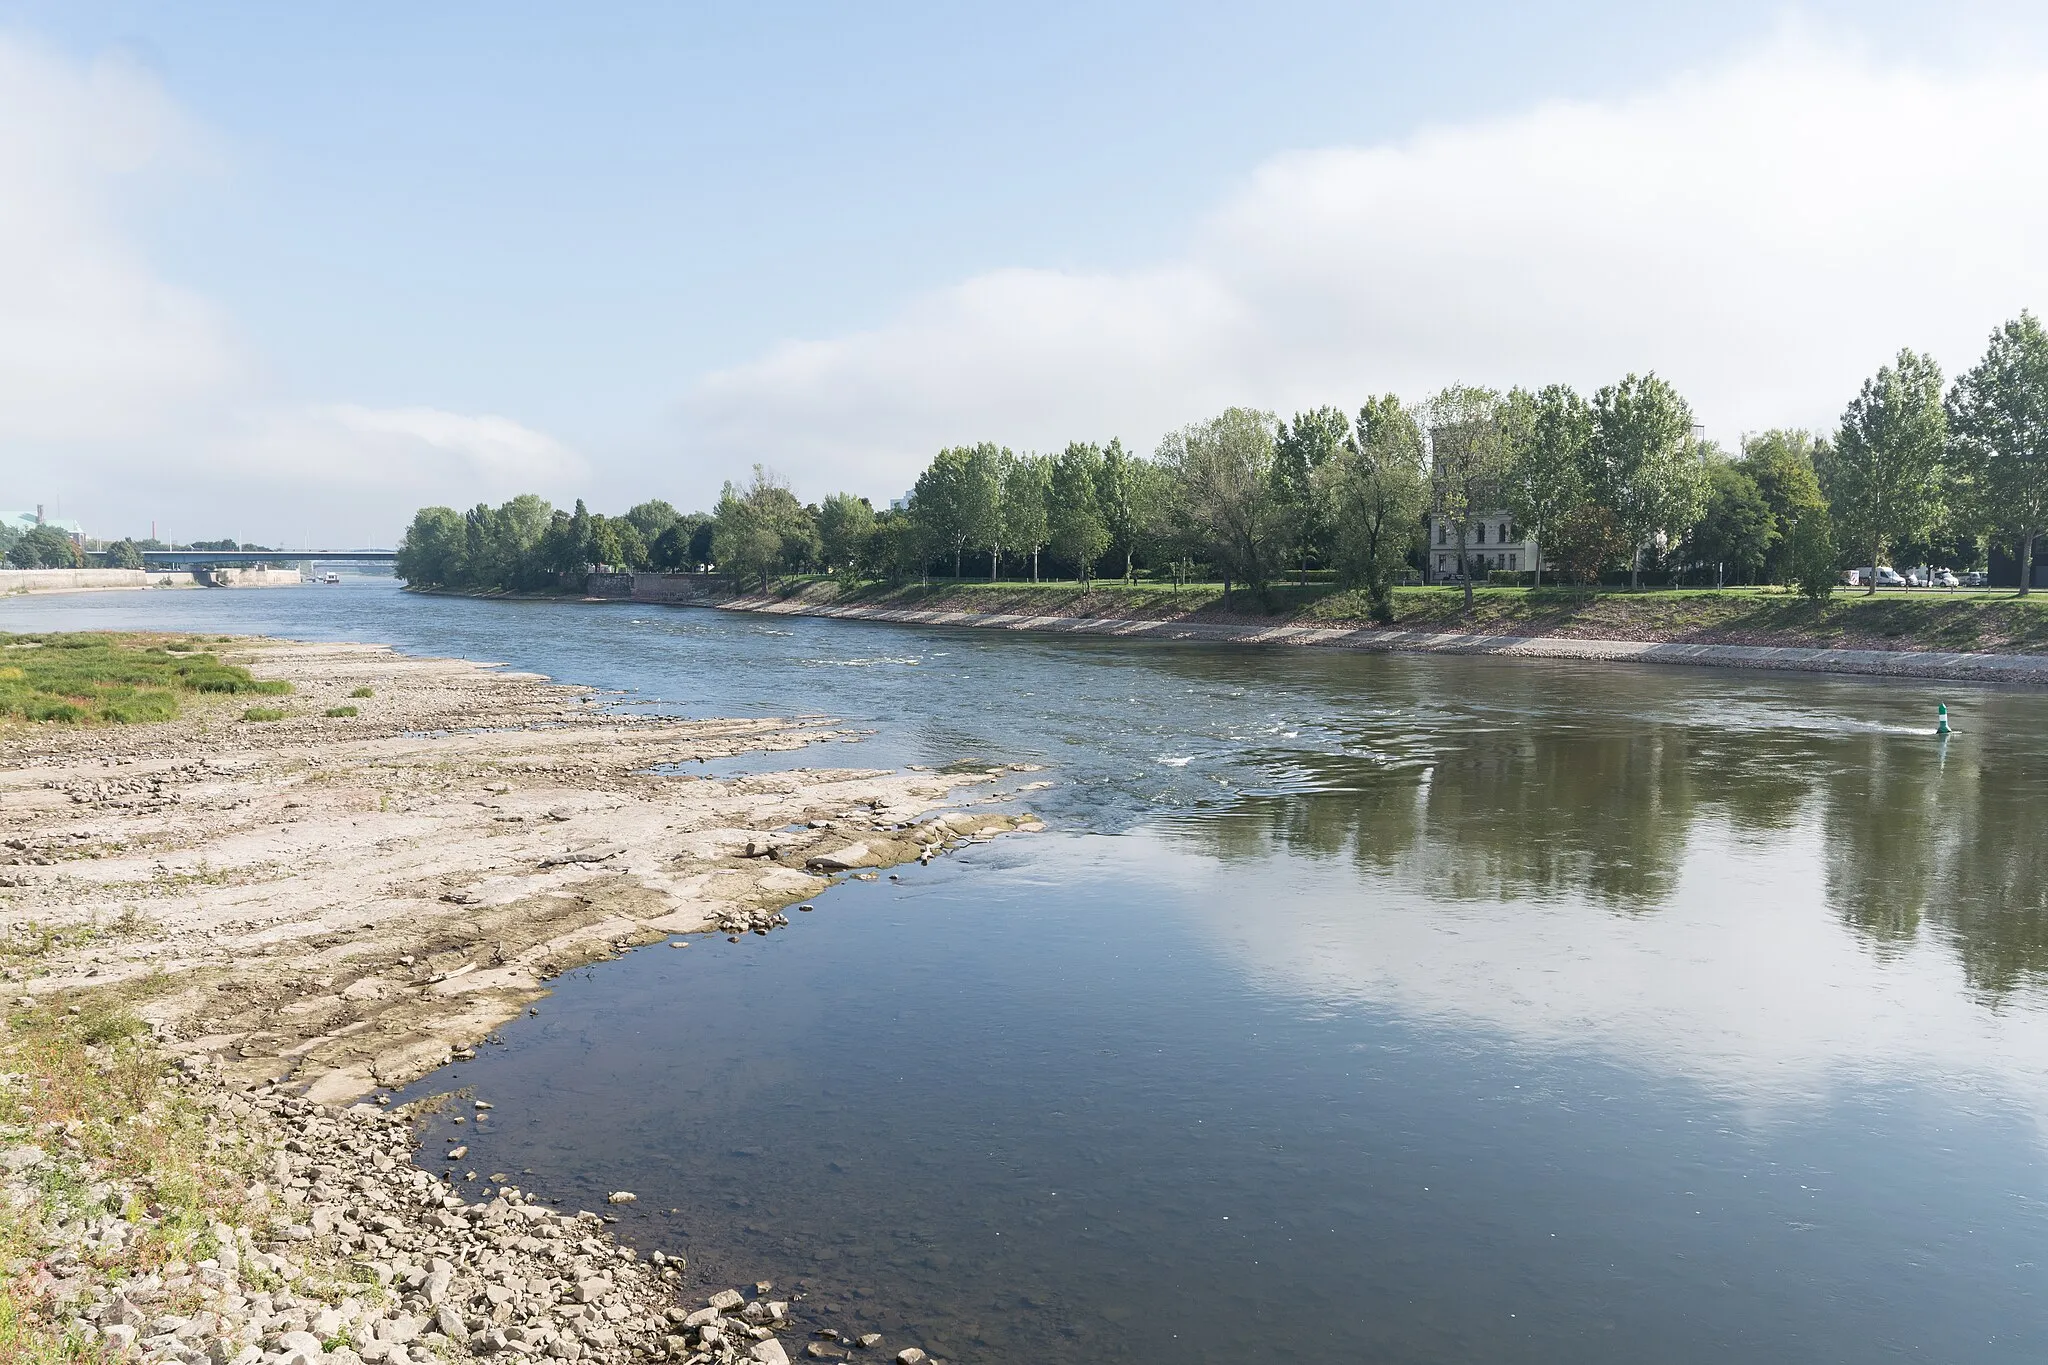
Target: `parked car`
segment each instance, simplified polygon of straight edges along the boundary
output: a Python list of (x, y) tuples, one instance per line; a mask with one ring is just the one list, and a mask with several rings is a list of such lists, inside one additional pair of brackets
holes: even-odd
[(1965, 572), (1962, 578), (1962, 585), (1968, 587), (1985, 587), (1988, 581), (1988, 574), (1982, 570), (1971, 570)]
[(1930, 584), (1936, 587), (1953, 589), (1961, 586), (1960, 580), (1953, 572), (1947, 569), (1939, 569), (1932, 572), (1930, 579)]

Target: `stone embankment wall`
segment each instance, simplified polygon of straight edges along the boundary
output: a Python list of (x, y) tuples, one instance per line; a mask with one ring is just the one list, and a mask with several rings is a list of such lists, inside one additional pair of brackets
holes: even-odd
[(194, 586), (194, 574), (184, 571), (109, 569), (0, 569), (0, 593), (56, 592)]
[(722, 574), (594, 573), (587, 576), (584, 590), (586, 596), (648, 603), (706, 605), (725, 602), (734, 595), (730, 577)]
[(299, 586), (306, 580), (298, 569), (247, 567), (224, 567), (196, 570), (193, 575), (203, 586), (232, 588), (253, 587)]

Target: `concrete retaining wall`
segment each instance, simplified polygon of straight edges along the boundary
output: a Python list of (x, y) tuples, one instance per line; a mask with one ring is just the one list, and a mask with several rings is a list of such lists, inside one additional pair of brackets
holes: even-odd
[(591, 597), (661, 604), (709, 605), (726, 601), (733, 595), (729, 576), (712, 574), (615, 573), (601, 574), (592, 573), (585, 578), (584, 595)]
[(194, 571), (194, 578), (204, 586), (229, 588), (299, 586), (306, 580), (298, 569), (239, 567), (221, 567)]
[(0, 569), (0, 594), (44, 592), (62, 592), (194, 586), (194, 574), (184, 571), (110, 569)]

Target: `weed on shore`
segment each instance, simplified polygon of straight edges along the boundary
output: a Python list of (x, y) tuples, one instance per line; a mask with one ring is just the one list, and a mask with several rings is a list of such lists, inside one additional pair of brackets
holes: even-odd
[(0, 633), (0, 721), (72, 724), (135, 724), (174, 719), (184, 697), (197, 694), (281, 695), (292, 690), (288, 681), (254, 679), (244, 667), (226, 664), (195, 639), (88, 633), (18, 634)]

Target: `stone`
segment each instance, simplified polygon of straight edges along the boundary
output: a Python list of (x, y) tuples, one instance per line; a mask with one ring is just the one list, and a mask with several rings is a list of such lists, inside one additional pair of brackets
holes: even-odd
[(754, 1343), (750, 1350), (751, 1359), (759, 1365), (790, 1365), (789, 1358), (781, 1342), (771, 1337)]
[(104, 1317), (100, 1331), (109, 1352), (116, 1354), (125, 1353), (137, 1340), (137, 1328), (133, 1325), (125, 1323), (105, 1323)]
[(731, 1289), (724, 1289), (710, 1296), (708, 1302), (711, 1307), (722, 1312), (734, 1312), (741, 1308), (745, 1302), (744, 1298), (738, 1291)]
[(320, 1340), (308, 1331), (287, 1331), (280, 1337), (280, 1347), (284, 1354), (281, 1365), (323, 1365), (325, 1352)]
[(909, 1347), (899, 1352), (896, 1358), (898, 1365), (920, 1365), (928, 1359), (925, 1352), (915, 1347)]
[(864, 1349), (870, 1349), (881, 1344), (884, 1338), (878, 1333), (867, 1333), (860, 1335), (857, 1339), (857, 1344)]
[(637, 1201), (637, 1195), (629, 1191), (616, 1191), (607, 1196), (608, 1204), (618, 1205), (631, 1203)]
[(442, 1305), (454, 1280), (453, 1270), (444, 1268), (432, 1271), (424, 1280), (421, 1287), (422, 1296), (430, 1307), (438, 1307)]
[(707, 1323), (714, 1322), (719, 1318), (721, 1310), (717, 1306), (712, 1306), (690, 1312), (683, 1320), (683, 1325), (690, 1328), (700, 1327)]
[(441, 1332), (452, 1340), (458, 1340), (466, 1338), (468, 1334), (462, 1319), (452, 1306), (442, 1305), (435, 1318), (436, 1325)]

